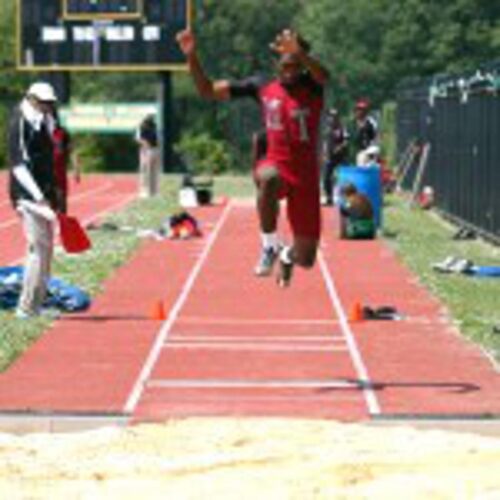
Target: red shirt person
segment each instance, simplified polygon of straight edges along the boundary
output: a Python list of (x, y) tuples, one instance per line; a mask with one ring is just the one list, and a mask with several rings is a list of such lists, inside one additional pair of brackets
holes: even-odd
[[(195, 38), (191, 31), (187, 30), (178, 34), (178, 41), (188, 60), (189, 67), (199, 92), (204, 98), (222, 100), (244, 97), (254, 98), (261, 106), (266, 135), (266, 149), (264, 157), (260, 158), (255, 172), (258, 188), (258, 212), (263, 244), (261, 257), (255, 269), (256, 275), (265, 276), (270, 275), (279, 252), (280, 268), (278, 283), (282, 286), (289, 286), (294, 264), (310, 269), (314, 265), (320, 234), (320, 212), (319, 167), (317, 148), (320, 118), (323, 104), (323, 86), (327, 80), (327, 73), (317, 60), (308, 54), (307, 45), (298, 35), (290, 30), (285, 30), (277, 36), (272, 48), (279, 56), (277, 78), (269, 82), (254, 78), (238, 81), (221, 80), (213, 81), (206, 76), (197, 56)], [(280, 249), (277, 233), (278, 201), (284, 197), (287, 201), (287, 212), (293, 236), (293, 245)]]

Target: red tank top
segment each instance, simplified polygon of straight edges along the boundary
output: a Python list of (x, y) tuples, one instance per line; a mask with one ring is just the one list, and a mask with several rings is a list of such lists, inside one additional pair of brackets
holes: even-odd
[(276, 162), (282, 170), (282, 175), (291, 183), (314, 182), (318, 179), (319, 173), (317, 152), (319, 127), (323, 102), (322, 96), (315, 93), (307, 86), (300, 86), (292, 90), (284, 88), (279, 81), (275, 80), (260, 88), (260, 100), (262, 104), (264, 121), (267, 134), (267, 159)]

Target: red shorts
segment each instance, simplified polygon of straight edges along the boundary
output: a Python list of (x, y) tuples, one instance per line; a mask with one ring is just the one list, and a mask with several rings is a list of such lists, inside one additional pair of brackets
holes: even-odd
[(287, 203), (287, 213), (288, 219), (293, 236), (316, 240), (320, 239), (321, 225), (320, 192), (319, 179), (308, 182), (297, 183), (290, 180), (286, 174), (286, 170), (279, 167), (274, 161), (263, 159), (254, 166), (254, 179), (258, 184), (257, 171), (261, 168), (272, 166), (278, 168), (281, 179), (281, 186), (279, 196), (280, 199), (286, 199)]

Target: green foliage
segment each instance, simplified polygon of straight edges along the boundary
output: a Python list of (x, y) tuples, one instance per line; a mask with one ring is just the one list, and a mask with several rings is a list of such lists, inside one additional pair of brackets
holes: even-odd
[(106, 135), (102, 136), (90, 135), (82, 135), (76, 136), (73, 146), (77, 154), (84, 172), (125, 172), (136, 171), (138, 168), (138, 147), (132, 136), (118, 135)]
[(298, 0), (204, 0), (203, 16), (197, 21), (197, 31), (201, 56), (206, 67), (213, 76), (238, 78), (259, 72), (269, 72), (273, 58), (269, 45), (280, 30), (293, 25), (296, 13), (300, 11), (302, 2)]
[(187, 134), (182, 137), (180, 141), (175, 147), (175, 151), (180, 154), (192, 174), (220, 174), (229, 171), (232, 165), (232, 159), (225, 142), (214, 138), (209, 133), (202, 133), (194, 135)]
[(382, 108), (381, 129), (382, 149), (382, 153), (389, 166), (395, 165), (397, 161), (396, 155), (397, 151), (396, 130), (396, 102), (390, 101), (384, 104)]
[(88, 102), (140, 102), (155, 101), (157, 98), (157, 87), (159, 80), (157, 75), (153, 73), (132, 73), (128, 72), (120, 73), (112, 73), (105, 72), (101, 73), (77, 73), (75, 78), (72, 78), (72, 88), (73, 98), (79, 102), (85, 103)]

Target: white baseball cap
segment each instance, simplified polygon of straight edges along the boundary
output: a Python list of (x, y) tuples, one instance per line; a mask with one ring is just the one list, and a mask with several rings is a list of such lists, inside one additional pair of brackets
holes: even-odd
[(52, 102), (57, 101), (57, 97), (55, 93), (54, 88), (49, 83), (43, 82), (34, 82), (29, 88), (27, 92), (27, 96), (32, 96), (36, 98), (41, 101)]
[(377, 156), (379, 155), (381, 151), (379, 146), (377, 145), (371, 145), (365, 150), (366, 155), (373, 156)]

